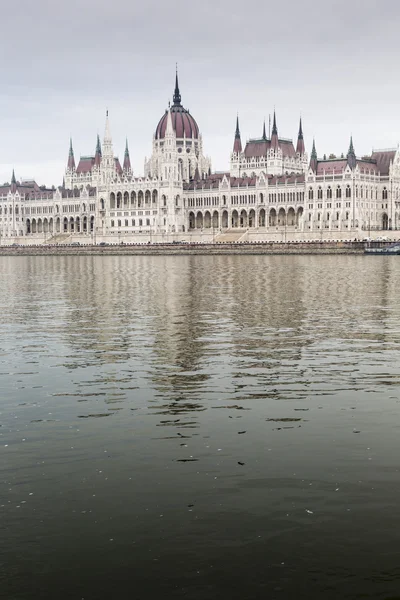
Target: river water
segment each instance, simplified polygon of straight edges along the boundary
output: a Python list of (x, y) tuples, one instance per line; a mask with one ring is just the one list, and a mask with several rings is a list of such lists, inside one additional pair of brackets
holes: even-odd
[(400, 594), (400, 386), (399, 365), (400, 321), (400, 263), (397, 257), (329, 256), (22, 256), (0, 258), (0, 597), (10, 600), (38, 598), (76, 600), (141, 598), (224, 599), (392, 598)]

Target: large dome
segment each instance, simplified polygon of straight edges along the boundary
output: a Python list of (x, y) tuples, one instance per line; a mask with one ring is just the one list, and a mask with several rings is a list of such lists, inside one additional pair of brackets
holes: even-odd
[[(199, 133), (199, 128), (194, 118), (189, 113), (189, 111), (184, 108), (181, 103), (181, 97), (178, 84), (178, 77), (176, 74), (176, 81), (172, 107), (169, 109), (171, 113), (172, 124), (177, 138), (184, 138), (182, 137), (198, 139)], [(165, 133), (167, 125), (168, 111), (165, 111), (165, 113), (161, 118), (157, 126), (155, 134), (156, 139), (165, 137)]]

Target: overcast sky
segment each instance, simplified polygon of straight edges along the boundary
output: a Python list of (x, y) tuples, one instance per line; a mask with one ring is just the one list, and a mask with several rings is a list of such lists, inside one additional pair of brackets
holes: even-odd
[(228, 169), (237, 111), (239, 115), (242, 140), (261, 135), (263, 121), (276, 108), (279, 135), (296, 138), (301, 112), (307, 152), (311, 151), (312, 139), (315, 135), (318, 155), (346, 152), (352, 133), (357, 156), (369, 153), (372, 148), (396, 147), (400, 139), (400, 106), (399, 49), (400, 2), (396, 0), (337, 0), (333, 2), (309, 0), (281, 2), (261, 0), (202, 0), (198, 3), (178, 0), (128, 0), (67, 0), (16, 0), (1, 7), (2, 33), (0, 40), (0, 182), (7, 181), (14, 166), (17, 178), (36, 178), (39, 184), (61, 185), (72, 135), (76, 162), (81, 155), (94, 153), (97, 132), (103, 137), (105, 112), (108, 106), (115, 153), (122, 159), (126, 135), (129, 141), (132, 164), (135, 174), (142, 174), (144, 157), (150, 155), (153, 132), (173, 93), (175, 65), (178, 61), (182, 102), (195, 118), (202, 133), (205, 153), (212, 158), (213, 170)]

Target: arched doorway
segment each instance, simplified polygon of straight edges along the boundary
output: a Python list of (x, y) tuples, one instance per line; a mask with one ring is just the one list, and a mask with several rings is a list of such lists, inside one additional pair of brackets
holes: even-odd
[(206, 211), (204, 217), (204, 227), (207, 228), (211, 228), (211, 215), (209, 211)]
[(195, 229), (195, 216), (193, 212), (190, 212), (189, 215), (189, 229)]
[(218, 228), (219, 226), (219, 215), (217, 211), (214, 211), (212, 220), (212, 224), (213, 228)]
[(303, 207), (299, 207), (296, 214), (296, 225), (299, 225), (299, 223), (303, 215)]
[(198, 229), (202, 229), (203, 227), (203, 216), (201, 212), (198, 212), (197, 216), (196, 217), (196, 228)]
[(286, 213), (284, 208), (280, 208), (278, 214), (278, 224), (279, 226), (283, 226), (286, 225)]
[(228, 228), (229, 224), (228, 219), (228, 213), (225, 209), (222, 214), (222, 222), (221, 224), (224, 229)]
[(389, 221), (388, 216), (385, 212), (382, 216), (382, 229), (384, 230), (388, 230)]
[(290, 207), (287, 214), (287, 225), (290, 226), (295, 226), (296, 222), (296, 218), (294, 208)]
[(266, 209), (262, 208), (259, 213), (259, 227), (265, 227), (265, 210)]
[(276, 210), (273, 208), (272, 208), (269, 213), (269, 225), (271, 226), (275, 226), (276, 224), (276, 217), (277, 219)]
[(239, 225), (239, 216), (237, 210), (234, 210), (232, 213), (232, 226), (233, 228), (237, 228)]
[(248, 222), (249, 227), (255, 227), (255, 213), (254, 209), (251, 209), (249, 213)]

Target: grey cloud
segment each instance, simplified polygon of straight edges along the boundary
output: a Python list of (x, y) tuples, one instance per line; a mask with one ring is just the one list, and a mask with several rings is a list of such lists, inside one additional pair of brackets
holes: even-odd
[(73, 137), (76, 154), (92, 153), (97, 132), (103, 132), (105, 107), (109, 106), (116, 153), (122, 156), (126, 134), (129, 138), (134, 170), (141, 173), (144, 156), (150, 154), (152, 134), (172, 95), (175, 61), (179, 63), (183, 103), (195, 117), (203, 134), (205, 151), (212, 156), (214, 169), (227, 169), (232, 143), (235, 117), (238, 110), (243, 138), (260, 135), (263, 121), (276, 106), (279, 130), (284, 137), (296, 136), (299, 116), (303, 115), (306, 144), (309, 150), (315, 134), (318, 153), (345, 152), (352, 132), (357, 154), (365, 154), (375, 147), (396, 145), (400, 135), (400, 120), (396, 101), (400, 91), (397, 74), (399, 3), (388, 0), (380, 6), (374, 0), (320, 3), (308, 0), (288, 4), (255, 0), (246, 6), (240, 1), (205, 1), (197, 5), (183, 1), (111, 2), (103, 0), (70, 1), (66, 3), (27, 0), (7, 5), (2, 11), (2, 34), (0, 42), (2, 93), (0, 100), (0, 180), (7, 179), (10, 166), (46, 174), (47, 183), (60, 183), (63, 177), (58, 166), (66, 161), (69, 136)]

